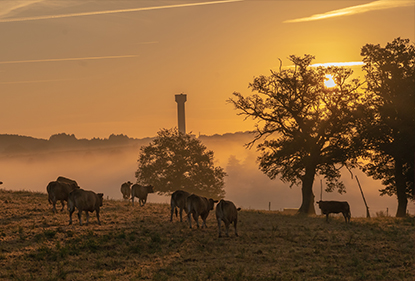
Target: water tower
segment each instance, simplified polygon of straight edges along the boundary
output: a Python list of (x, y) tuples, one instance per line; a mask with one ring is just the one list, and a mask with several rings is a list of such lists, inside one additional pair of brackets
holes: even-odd
[(179, 95), (175, 95), (175, 100), (177, 103), (178, 121), (178, 129), (180, 133), (186, 134), (185, 119), (185, 103), (187, 99), (187, 95), (185, 94), (177, 94)]

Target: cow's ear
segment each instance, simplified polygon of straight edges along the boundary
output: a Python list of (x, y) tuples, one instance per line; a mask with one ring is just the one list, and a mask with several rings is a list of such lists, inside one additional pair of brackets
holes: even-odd
[(102, 193), (98, 193), (98, 197), (99, 196), (102, 198), (104, 194)]
[(217, 200), (212, 201), (215, 203), (220, 202)]

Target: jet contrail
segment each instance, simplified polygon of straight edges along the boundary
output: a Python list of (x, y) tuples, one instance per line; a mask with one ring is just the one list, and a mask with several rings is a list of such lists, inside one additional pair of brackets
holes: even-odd
[(9, 61), (0, 61), (0, 64), (10, 64), (29, 63), (50, 62), (67, 61), (71, 61), (90, 60), (113, 59), (128, 58), (134, 57), (138, 57), (138, 55), (120, 55), (118, 56), (110, 56), (90, 57), (71, 58), (67, 58), (47, 59), (29, 60)]
[(356, 62), (336, 62), (322, 63), (318, 63), (310, 65), (312, 67), (318, 67), (322, 66), (322, 67), (339, 66), (357, 66), (366, 64), (363, 62), (358, 62), (358, 61)]
[(98, 15), (110, 14), (132, 12), (145, 11), (163, 9), (176, 8), (196, 6), (206, 5), (227, 3), (245, 1), (243, 0), (225, 0), (221, 1), (215, 1), (195, 3), (170, 5), (149, 7), (139, 8), (125, 9), (111, 10), (103, 11), (87, 12), (66, 14), (31, 17), (15, 18), (0, 19), (0, 23), (11, 22), (15, 22), (30, 21), (39, 20), (54, 19), (76, 17)]
[(321, 20), (334, 17), (345, 16), (356, 14), (363, 13), (376, 10), (380, 10), (401, 7), (411, 6), (415, 5), (415, 1), (411, 0), (404, 0), (400, 1), (394, 0), (378, 0), (369, 3), (345, 8), (331, 11), (321, 14), (316, 14), (309, 17), (283, 21), (286, 23), (305, 22), (312, 21)]

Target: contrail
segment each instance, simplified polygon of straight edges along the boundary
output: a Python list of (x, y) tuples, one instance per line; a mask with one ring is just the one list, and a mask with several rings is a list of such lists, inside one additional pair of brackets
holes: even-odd
[(357, 66), (366, 64), (363, 62), (358, 62), (358, 61), (356, 62), (336, 62), (322, 63), (318, 63), (310, 65), (312, 67), (318, 67), (323, 66), (321, 67), (338, 66)]
[(117, 56), (110, 56), (90, 57), (71, 58), (67, 58), (47, 59), (29, 60), (9, 61), (0, 61), (0, 64), (10, 64), (29, 63), (49, 62), (69, 61), (91, 60), (111, 59), (129, 58), (133, 57), (137, 57), (139, 55), (121, 55)]
[(302, 18), (284, 21), (284, 23), (288, 23), (305, 22), (312, 21), (321, 20), (334, 17), (345, 16), (368, 12), (370, 11), (387, 9), (401, 7), (411, 6), (415, 5), (415, 1), (411, 0), (404, 0), (400, 1), (394, 0), (378, 0), (369, 3), (345, 8), (331, 11), (321, 14), (316, 14), (309, 17)]
[(186, 4), (181, 4), (160, 6), (139, 8), (125, 9), (111, 10), (103, 11), (87, 12), (66, 14), (31, 17), (16, 18), (0, 19), (0, 23), (11, 22), (33, 21), (35, 20), (58, 19), (62, 18), (77, 17), (97, 15), (111, 14), (120, 13), (133, 12), (154, 10), (163, 9), (177, 8), (186, 7), (206, 5), (219, 4), (244, 1), (245, 0), (225, 0), (221, 1), (215, 1), (205, 2)]

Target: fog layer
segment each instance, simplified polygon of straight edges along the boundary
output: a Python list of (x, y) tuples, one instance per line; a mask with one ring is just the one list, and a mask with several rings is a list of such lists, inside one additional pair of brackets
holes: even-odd
[[(84, 149), (72, 151), (53, 151), (4, 156), (0, 158), (0, 180), (4, 183), (0, 187), (7, 190), (26, 190), (42, 192), (46, 193), (46, 187), (49, 182), (54, 180), (59, 176), (64, 176), (76, 180), (82, 188), (104, 193), (104, 198), (122, 200), (120, 189), (122, 183), (127, 181), (136, 182), (134, 175), (137, 168), (139, 146), (121, 146), (102, 149)], [(298, 208), (301, 204), (301, 186), (290, 187), (289, 183), (284, 183), (279, 180), (271, 180), (260, 171), (256, 162), (257, 153), (254, 149), (248, 150), (242, 146), (252, 138), (249, 134), (238, 133), (212, 137), (201, 136), (199, 140), (215, 153), (215, 164), (224, 168), (228, 175), (225, 179), (225, 199), (233, 201), (237, 206), (245, 209), (272, 210), (282, 210), (286, 208)], [(328, 193), (324, 192), (324, 179), (317, 177), (314, 184), (315, 201), (319, 201), (321, 196), (323, 200), (333, 200), (348, 201), (351, 207), (352, 217), (366, 217), (366, 209), (356, 179), (345, 169), (342, 174), (342, 179), (345, 183), (347, 193), (341, 195), (336, 192)], [(372, 217), (381, 212), (394, 216), (396, 212), (397, 204), (397, 197), (380, 196), (378, 190), (382, 187), (379, 181), (375, 181), (368, 177), (358, 170), (353, 170), (353, 176), (357, 176), (360, 182)], [(171, 197), (150, 194), (147, 202), (169, 203)], [(410, 213), (415, 215), (415, 206), (411, 200), (407, 206)], [(320, 211), (315, 203), (316, 213), (320, 215)], [(322, 179), (323, 191), (321, 195), (321, 184)]]

